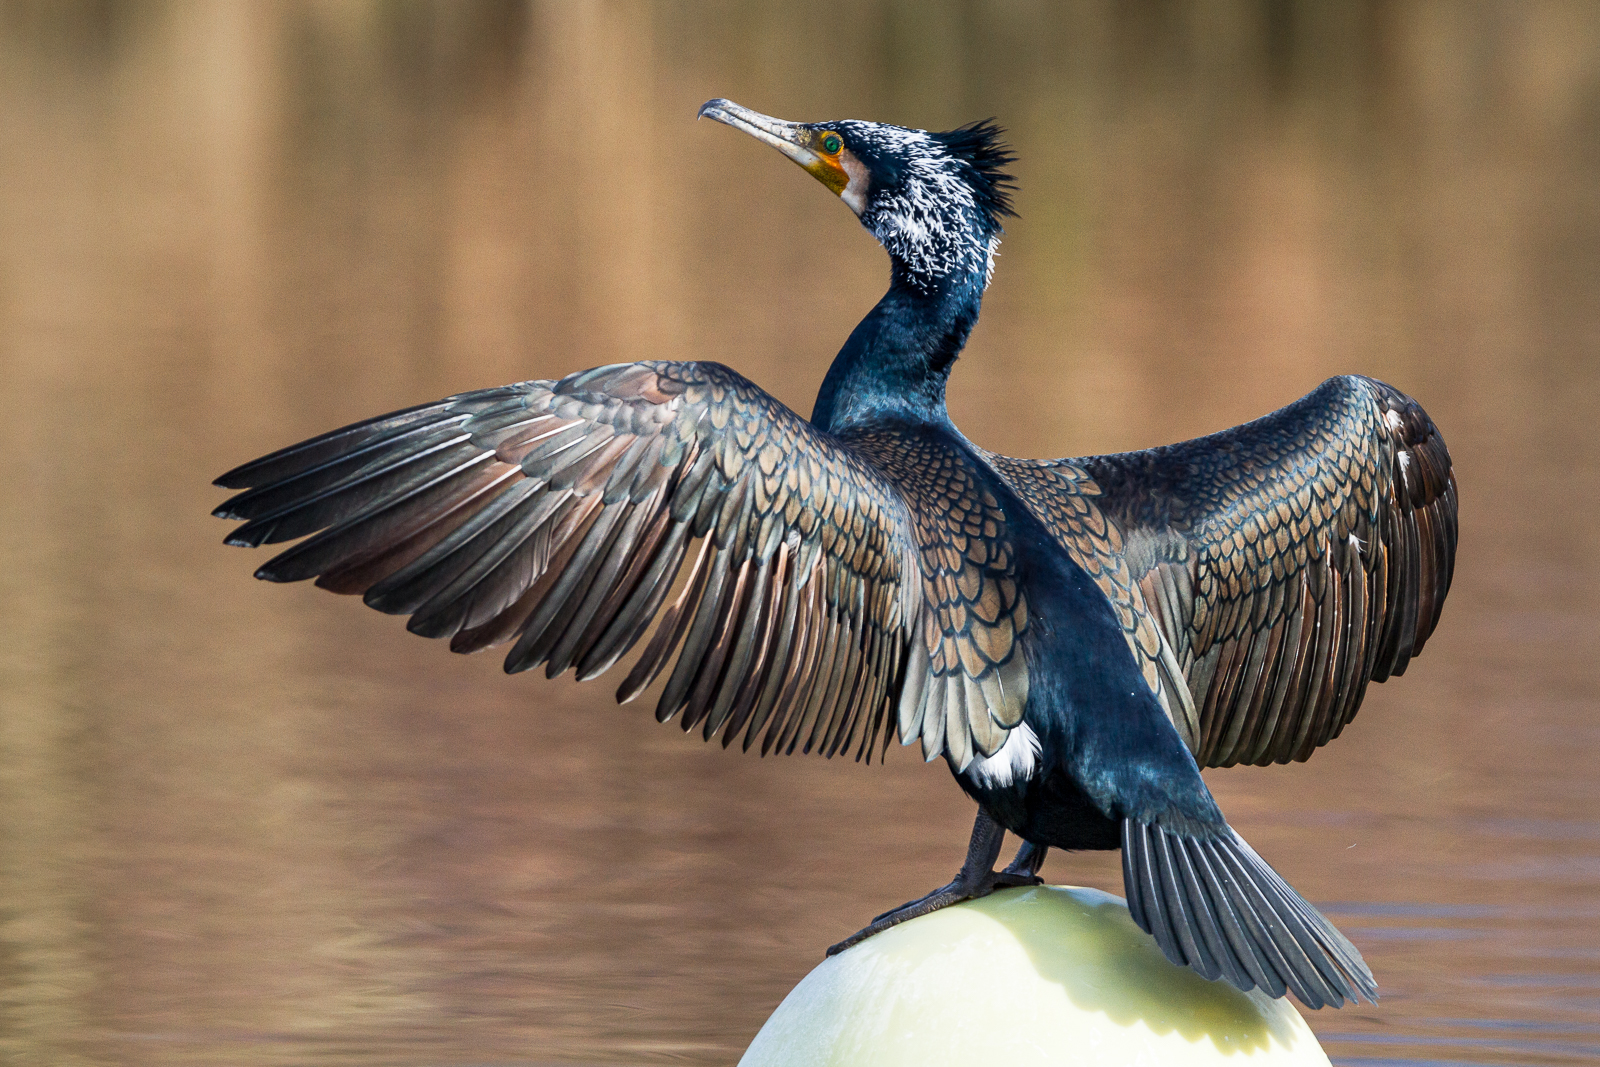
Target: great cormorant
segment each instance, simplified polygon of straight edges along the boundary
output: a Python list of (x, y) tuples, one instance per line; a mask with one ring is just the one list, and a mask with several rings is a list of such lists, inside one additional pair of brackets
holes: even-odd
[[(966, 440), (946, 413), (946, 379), (977, 318), (1009, 204), (1008, 152), (991, 122), (938, 133), (860, 121), (790, 124), (718, 98), (699, 113), (752, 135), (794, 160), (840, 197), (890, 253), (890, 290), (852, 333), (828, 370), (808, 422), (727, 366), (709, 362), (635, 362), (454, 396), (336, 430), (229, 471), (216, 484), (242, 490), (215, 513), (244, 523), (227, 540), (248, 547), (313, 535), (264, 564), (256, 577), (349, 592), (463, 653), (511, 641), (505, 669), (599, 676), (661, 621), (617, 695), (630, 701), (671, 666), (655, 715), (749, 750), (881, 756), (891, 735), (946, 763), (979, 808), (965, 863), (952, 883), (889, 913), (830, 952), (898, 922), (1005, 885), (1033, 884), (1047, 849), (1121, 849), (1129, 911), (1175, 964), (1316, 1007), (1375, 997), (1376, 986), (1358, 951), (1230, 828), (1201, 778), (1200, 767), (1302, 761), (1352, 720), (1368, 682), (1401, 673), (1435, 627), (1454, 567), (1457, 491), (1446, 446), (1423, 409), (1396, 389), (1365, 377), (1337, 377), (1272, 415), (1204, 438), (1134, 453), (1042, 461), (997, 456)], [(993, 871), (1005, 830), (1025, 842), (1009, 868)]]

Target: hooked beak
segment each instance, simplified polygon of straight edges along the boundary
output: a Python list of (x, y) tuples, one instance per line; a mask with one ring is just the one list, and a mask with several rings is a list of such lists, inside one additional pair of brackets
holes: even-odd
[(844, 195), (852, 180), (852, 175), (846, 168), (846, 160), (837, 156), (832, 158), (819, 151), (819, 133), (808, 124), (783, 121), (754, 111), (723, 98), (717, 98), (702, 104), (697, 117), (708, 117), (746, 133), (781, 152), (842, 198), (859, 214), (858, 198)]

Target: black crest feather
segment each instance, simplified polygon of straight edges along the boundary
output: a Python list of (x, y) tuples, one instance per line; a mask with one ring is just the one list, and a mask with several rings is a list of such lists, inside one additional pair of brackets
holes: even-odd
[(967, 124), (954, 130), (929, 134), (944, 145), (950, 153), (968, 164), (974, 172), (972, 183), (979, 205), (998, 228), (1000, 217), (1016, 215), (1011, 203), (1011, 195), (1017, 186), (1012, 175), (1004, 169), (1016, 160), (1009, 146), (1002, 140), (1005, 130), (991, 118)]

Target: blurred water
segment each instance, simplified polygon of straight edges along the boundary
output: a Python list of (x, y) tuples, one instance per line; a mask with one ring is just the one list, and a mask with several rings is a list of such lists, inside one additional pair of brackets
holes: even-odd
[[(453, 392), (630, 358), (720, 358), (805, 412), (829, 357), (885, 285), (883, 253), (809, 177), (733, 131), (691, 119), (714, 94), (790, 118), (866, 117), (941, 128), (993, 113), (1011, 129), (1022, 192), (983, 319), (952, 384), (951, 409), (969, 437), (1013, 455), (1079, 454), (1155, 444), (1242, 422), (1349, 370), (1385, 378), (1422, 400), (1451, 443), (1464, 500), (1458, 578), (1440, 631), (1404, 679), (1373, 689), (1356, 724), (1308, 764), (1209, 776), (1234, 825), (1359, 944), (1383, 985), (1380, 1005), (1311, 1016), (1334, 1061), (1349, 1065), (1564, 1064), (1600, 1060), (1600, 567), (1600, 283), (1600, 11), (1586, 3), (1205, 3), (1166, 5), (873, 2), (777, 13), (758, 3), (190, 3), (0, 2), (0, 859), (0, 1060), (20, 1064), (728, 1063), (829, 942), (948, 877), (964, 848), (971, 810), (943, 769), (901, 754), (883, 767), (734, 756), (686, 739), (598, 688), (501, 675), (493, 657), (455, 658), (350, 601), (247, 579), (262, 557), (223, 548), (210, 477), (266, 450), (352, 419)], [(1115, 856), (1052, 856), (1046, 876), (1121, 891)]]

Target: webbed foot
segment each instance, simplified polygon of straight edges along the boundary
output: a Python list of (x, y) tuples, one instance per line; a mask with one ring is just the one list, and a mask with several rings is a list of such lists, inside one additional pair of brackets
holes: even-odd
[(1026, 841), (1014, 860), (1004, 871), (993, 871), (1005, 830), (980, 809), (974, 827), (966, 859), (960, 871), (951, 882), (918, 899), (879, 915), (867, 926), (829, 948), (826, 955), (831, 957), (888, 928), (962, 901), (986, 896), (998, 888), (1038, 885), (1043, 881), (1037, 874), (1047, 848)]

